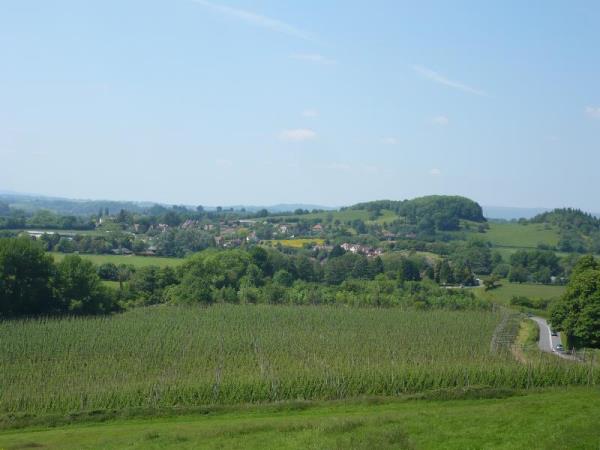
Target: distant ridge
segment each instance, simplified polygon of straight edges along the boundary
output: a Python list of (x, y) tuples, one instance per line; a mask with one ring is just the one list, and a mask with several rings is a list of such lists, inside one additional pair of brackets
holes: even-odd
[[(557, 208), (533, 208), (511, 207), (487, 206), (482, 206), (484, 216), (489, 219), (513, 220), (522, 218), (527, 219), (531, 219), (538, 215), (555, 210)], [(600, 213), (592, 212), (588, 212), (595, 217), (600, 218)]]
[[(45, 209), (61, 214), (83, 215), (96, 214), (99, 208), (108, 208), (113, 212), (124, 209), (136, 212), (141, 212), (155, 205), (168, 207), (182, 204), (142, 201), (130, 201), (79, 199), (75, 199), (26, 193), (21, 193), (5, 190), (0, 190), (0, 200), (14, 207), (29, 211)], [(338, 208), (311, 204), (276, 204), (269, 206), (243, 205), (222, 205), (223, 209), (245, 210), (249, 212), (254, 212), (265, 209), (272, 213), (292, 212), (298, 209), (307, 210), (334, 210)], [(203, 206), (206, 211), (215, 211), (218, 206)], [(199, 205), (182, 205), (192, 210)]]
[(530, 219), (541, 213), (552, 211), (548, 208), (530, 208), (512, 207), (490, 206), (482, 206), (484, 216), (489, 219), (499, 219), (510, 220), (523, 218)]

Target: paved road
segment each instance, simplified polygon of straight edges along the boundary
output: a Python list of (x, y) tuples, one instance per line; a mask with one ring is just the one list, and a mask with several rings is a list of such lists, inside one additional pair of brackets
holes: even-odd
[(574, 359), (574, 357), (565, 353), (556, 351), (555, 348), (557, 345), (561, 343), (560, 333), (558, 333), (558, 336), (552, 336), (550, 327), (545, 319), (540, 317), (531, 317), (538, 325), (540, 330), (539, 337), (538, 345), (541, 350), (546, 352), (553, 353), (556, 355), (566, 359)]

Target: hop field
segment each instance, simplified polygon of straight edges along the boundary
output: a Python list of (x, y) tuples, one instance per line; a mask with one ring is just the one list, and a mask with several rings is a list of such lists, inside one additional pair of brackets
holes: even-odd
[(157, 307), (138, 309), (110, 317), (7, 321), (0, 324), (0, 413), (64, 413), (82, 410), (134, 408), (180, 407), (215, 404), (229, 404), (297, 399), (335, 399), (369, 395), (391, 395), (435, 389), (480, 385), (515, 388), (573, 384), (598, 384), (600, 371), (556, 358), (544, 358), (524, 364), (516, 362), (507, 346), (491, 351), (493, 337), (506, 320), (501, 311), (423, 311), (400, 309), (359, 309), (336, 307), (292, 307), (257, 305), (216, 305), (208, 308)]

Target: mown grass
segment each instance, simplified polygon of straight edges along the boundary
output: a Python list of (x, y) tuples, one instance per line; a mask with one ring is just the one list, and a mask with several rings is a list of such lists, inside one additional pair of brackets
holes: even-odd
[(12, 449), (35, 448), (60, 449), (195, 449), (199, 448), (258, 449), (307, 449), (439, 448), (450, 449), (482, 448), (519, 449), (546, 448), (599, 448), (598, 419), (600, 412), (600, 391), (596, 388), (569, 388), (503, 398), (443, 401), (406, 401), (326, 403), (313, 407), (272, 412), (261, 408), (204, 416), (193, 415), (143, 420), (121, 420), (91, 425), (72, 425), (68, 427), (15, 430), (0, 432), (0, 448)]
[(515, 361), (508, 348), (491, 352), (492, 335), (504, 332), (498, 329), (505, 313), (501, 311), (425, 311), (396, 309), (355, 309), (340, 307), (295, 307), (256, 305), (216, 305), (209, 308), (154, 307), (134, 310), (112, 317), (4, 321), (0, 329), (0, 413), (25, 413), (38, 415), (100, 409), (183, 407), (216, 404), (238, 404), (302, 399), (317, 400), (352, 398), (363, 395), (395, 395), (429, 390), (486, 385), (499, 388), (524, 388), (559, 385), (598, 383), (600, 371), (590, 374), (587, 367), (560, 361), (534, 361), (526, 366)]
[[(153, 265), (161, 267), (170, 266), (175, 266), (183, 263), (185, 259), (179, 258), (160, 257), (152, 256), (120, 255), (115, 255), (105, 254), (101, 255), (95, 254), (78, 254), (83, 258), (89, 260), (98, 265), (105, 263), (113, 263), (117, 265), (123, 264), (130, 265), (137, 267), (144, 267)], [(57, 262), (63, 259), (67, 254), (56, 252), (49, 252)]]

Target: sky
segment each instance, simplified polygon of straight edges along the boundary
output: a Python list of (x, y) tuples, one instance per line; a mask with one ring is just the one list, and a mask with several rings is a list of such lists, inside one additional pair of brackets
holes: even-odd
[(0, 0), (0, 189), (74, 198), (140, 200), (197, 205), (304, 203), (337, 206), (377, 199), (402, 199), (431, 194), (465, 195), (484, 205), (524, 207), (576, 207), (600, 212), (597, 181), (600, 173), (600, 1), (407, 2), (399, 1), (165, 0)]

